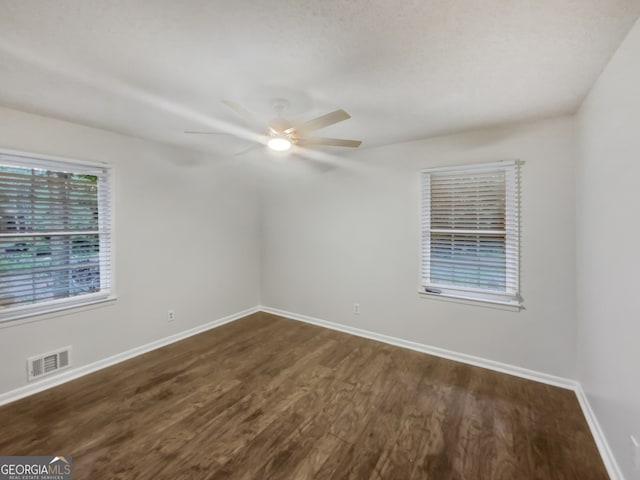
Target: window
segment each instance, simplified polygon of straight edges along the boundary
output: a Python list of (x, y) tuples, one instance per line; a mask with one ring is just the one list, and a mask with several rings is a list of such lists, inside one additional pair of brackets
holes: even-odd
[(447, 296), (505, 304), (519, 305), (519, 162), (500, 162), (489, 164), (460, 167), (428, 169), (422, 172), (423, 192), (422, 219), (422, 292)]
[(111, 276), (110, 204), (109, 169), (103, 166), (88, 165), (0, 152), (0, 321), (106, 299), (110, 294)]

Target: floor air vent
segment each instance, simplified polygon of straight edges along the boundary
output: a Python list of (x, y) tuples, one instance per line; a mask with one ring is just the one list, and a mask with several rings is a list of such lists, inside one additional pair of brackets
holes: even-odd
[(29, 358), (27, 362), (28, 370), (28, 380), (31, 381), (54, 373), (69, 367), (71, 363), (70, 360), (71, 347), (67, 347), (61, 350)]

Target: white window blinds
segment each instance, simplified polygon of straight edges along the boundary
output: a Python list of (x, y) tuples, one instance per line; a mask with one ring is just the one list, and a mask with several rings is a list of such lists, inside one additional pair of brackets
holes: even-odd
[(0, 153), (0, 320), (35, 313), (40, 313), (107, 297), (111, 288), (111, 245), (110, 230), (111, 224), (109, 174), (108, 168)]
[(422, 286), (428, 292), (505, 303), (519, 303), (519, 166), (517, 162), (502, 162), (475, 166), (423, 170), (422, 247)]

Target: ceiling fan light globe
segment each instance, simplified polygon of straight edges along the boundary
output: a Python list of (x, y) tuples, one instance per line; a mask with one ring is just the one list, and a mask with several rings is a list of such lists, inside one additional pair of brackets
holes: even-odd
[(286, 151), (290, 149), (292, 145), (288, 139), (280, 137), (275, 137), (268, 140), (267, 144), (269, 148), (275, 151)]

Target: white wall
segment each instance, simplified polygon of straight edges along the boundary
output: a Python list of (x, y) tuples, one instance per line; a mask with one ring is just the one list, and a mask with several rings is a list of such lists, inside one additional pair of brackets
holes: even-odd
[[(575, 262), (574, 119), (561, 118), (363, 150), (352, 158), (351, 167), (322, 172), (309, 168), (309, 163), (292, 159), (284, 165), (275, 165), (265, 202), (263, 225), (263, 305), (284, 310), (552, 374), (573, 378), (575, 373)], [(419, 219), (420, 199), (419, 170), (426, 167), (494, 161), (504, 159), (520, 159), (526, 162), (522, 170), (522, 293), (526, 309), (518, 312), (421, 297), (417, 292), (419, 284)], [(355, 302), (360, 303), (361, 315), (354, 315), (351, 311)]]
[[(117, 302), (87, 311), (71, 312), (35, 321), (19, 320), (0, 324), (0, 394), (26, 384), (26, 357), (72, 344), (74, 365), (81, 366), (193, 327), (254, 306), (260, 303), (260, 246), (256, 188), (237, 159), (226, 161), (108, 132), (7, 109), (0, 107), (0, 147), (10, 149), (95, 161), (105, 161), (115, 166), (115, 229)], [(168, 308), (176, 309), (176, 321), (167, 323)]]
[(629, 435), (640, 439), (640, 286), (640, 139), (640, 26), (637, 22), (588, 96), (578, 115), (579, 139), (577, 250), (578, 339), (578, 376), (621, 467), (628, 479), (640, 477), (640, 473), (633, 471)]

